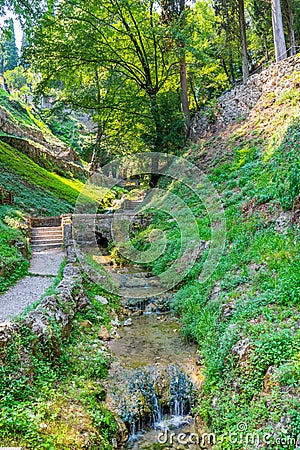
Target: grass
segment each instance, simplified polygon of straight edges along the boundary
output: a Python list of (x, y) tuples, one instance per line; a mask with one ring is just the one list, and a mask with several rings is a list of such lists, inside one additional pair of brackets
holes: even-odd
[(0, 207), (0, 293), (4, 292), (20, 278), (26, 274), (28, 270), (29, 262), (27, 258), (23, 256), (19, 246), (15, 245), (18, 243), (25, 249), (27, 244), (24, 234), (24, 218), (22, 214), (8, 207)]
[(9, 170), (11, 170), (35, 185), (49, 191), (60, 199), (65, 200), (71, 204), (74, 205), (80, 192), (84, 185), (81, 181), (66, 179), (54, 173), (51, 173), (39, 166), (25, 155), (6, 144), (0, 142), (0, 162)]
[[(100, 288), (85, 281), (84, 286), (89, 293), (91, 304), (83, 311), (77, 314), (70, 338), (62, 343), (63, 355), (50, 361), (39, 345), (32, 350), (33, 337), (26, 328), (22, 327), (21, 336), (16, 338), (7, 350), (5, 357), (5, 364), (0, 367), (0, 434), (1, 444), (7, 446), (21, 446), (25, 449), (33, 449), (63, 450), (67, 448), (78, 450), (82, 448), (112, 450), (111, 441), (117, 430), (116, 423), (112, 415), (105, 407), (105, 389), (104, 384), (110, 362), (110, 358), (98, 337), (98, 332), (103, 324), (109, 324), (109, 310), (118, 308), (118, 304), (114, 298), (110, 296), (109, 305), (104, 306), (95, 300), (95, 295), (104, 293)], [(27, 350), (25, 361), (21, 357), (20, 342)], [(29, 369), (28, 362), (34, 363), (33, 368)]]
[[(237, 424), (242, 421), (247, 424), (247, 432), (272, 433), (272, 447), (276, 450), (296, 448), (295, 443), (300, 432), (300, 408), (299, 395), (300, 369), (300, 336), (298, 323), (300, 319), (300, 262), (299, 217), (294, 216), (294, 222), (288, 221), (286, 226), (278, 227), (277, 218), (285, 212), (289, 218), (293, 217), (292, 207), (298, 203), (300, 196), (300, 161), (299, 154), (300, 132), (300, 118), (296, 100), (299, 96), (299, 88), (282, 93), (263, 113), (261, 109), (242, 124), (235, 125), (210, 140), (194, 145), (188, 154), (192, 161), (202, 164), (219, 193), (225, 208), (227, 227), (227, 241), (224, 254), (212, 277), (202, 285), (197, 280), (203, 266), (203, 258), (198, 259), (190, 273), (178, 287), (173, 306), (174, 312), (181, 317), (185, 334), (197, 341), (204, 368), (205, 381), (197, 412), (211, 430), (224, 439), (215, 449), (240, 449), (242, 444), (229, 441), (228, 434), (238, 432)], [(151, 228), (162, 228), (166, 233), (168, 244), (163, 256), (153, 263), (151, 269), (156, 274), (164, 273), (175, 259), (180, 237), (173, 222), (167, 224), (163, 214), (156, 214)], [(210, 224), (201, 204), (174, 183), (168, 188), (183, 199), (196, 216), (201, 239), (210, 240)], [(244, 449), (252, 449), (254, 445), (242, 443)], [(245, 342), (245, 353), (237, 353)], [(145, 231), (139, 241), (145, 240)], [(288, 117), (284, 122), (280, 120), (283, 116)]]
[(38, 111), (33, 107), (13, 98), (7, 92), (0, 88), (0, 108), (2, 109), (7, 113), (9, 121), (13, 124), (28, 131), (32, 130), (33, 131), (40, 131), (43, 135), (46, 141), (55, 145), (61, 144), (61, 142), (57, 136), (56, 136), (42, 119), (40, 116)]

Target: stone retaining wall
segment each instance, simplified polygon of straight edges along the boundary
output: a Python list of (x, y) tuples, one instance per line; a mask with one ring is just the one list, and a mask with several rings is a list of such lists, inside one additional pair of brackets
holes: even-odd
[[(11, 342), (21, 335), (21, 330), (25, 327), (30, 331), (34, 337), (31, 341), (31, 349), (22, 348), (25, 356), (30, 353), (34, 354), (34, 350), (38, 344), (42, 344), (43, 348), (53, 357), (58, 357), (61, 353), (61, 341), (69, 336), (72, 327), (72, 323), (77, 312), (89, 304), (89, 300), (84, 291), (82, 285), (82, 274), (80, 269), (76, 265), (68, 261), (63, 271), (63, 276), (54, 293), (43, 298), (33, 311), (29, 312), (17, 322), (6, 322), (0, 323), (0, 360), (2, 364), (5, 363), (5, 358), (6, 350)], [(23, 355), (20, 355), (21, 360)]]
[[(114, 220), (115, 224), (119, 221), (124, 224), (126, 221), (130, 223), (131, 228), (140, 227), (144, 227), (149, 224), (150, 218), (150, 214), (136, 214), (135, 212), (123, 211), (122, 212), (113, 214), (98, 214), (94, 215), (88, 214), (80, 214), (74, 215), (72, 219), (75, 226), (75, 236), (78, 243), (86, 245), (93, 245), (95, 242), (95, 231), (97, 236), (101, 236), (109, 241), (109, 242), (113, 240), (112, 231)], [(65, 245), (68, 245), (67, 238), (65, 234)]]
[[(44, 168), (49, 171), (55, 171), (62, 176), (66, 176), (66, 174), (71, 173), (76, 177), (82, 179), (87, 178), (87, 172), (82, 165), (79, 164), (79, 161), (68, 160), (69, 156), (67, 152), (63, 152), (55, 154), (45, 147), (44, 142), (41, 146), (39, 143), (33, 141), (29, 141), (24, 138), (19, 138), (19, 137), (0, 135), (0, 140), (15, 148), (23, 153), (35, 162)], [(65, 155), (67, 159), (63, 159)]]
[(220, 129), (235, 121), (246, 117), (257, 103), (263, 94), (272, 93), (276, 93), (277, 89), (289, 89), (300, 85), (300, 54), (286, 59), (280, 62), (271, 64), (269, 67), (260, 73), (252, 75), (245, 84), (239, 85), (233, 88), (218, 98), (214, 113), (216, 119), (212, 120), (212, 111), (205, 109), (196, 114), (192, 125), (191, 138), (194, 140), (205, 137), (210, 133)]

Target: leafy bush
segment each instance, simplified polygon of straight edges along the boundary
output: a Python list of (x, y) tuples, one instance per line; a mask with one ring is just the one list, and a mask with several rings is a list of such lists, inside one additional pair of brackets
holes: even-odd
[(26, 246), (26, 242), (21, 231), (17, 229), (12, 228), (4, 223), (1, 219), (1, 208), (8, 210), (4, 207), (0, 207), (0, 292), (4, 291), (27, 273), (29, 265), (29, 261), (24, 257), (22, 255), (19, 249), (14, 243), (19, 242)]

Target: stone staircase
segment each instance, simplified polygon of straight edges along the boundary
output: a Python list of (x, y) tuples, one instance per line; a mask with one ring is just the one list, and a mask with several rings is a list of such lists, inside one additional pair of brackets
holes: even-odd
[(31, 227), (31, 247), (33, 251), (41, 251), (51, 249), (61, 249), (63, 243), (62, 226), (48, 226), (46, 227)]

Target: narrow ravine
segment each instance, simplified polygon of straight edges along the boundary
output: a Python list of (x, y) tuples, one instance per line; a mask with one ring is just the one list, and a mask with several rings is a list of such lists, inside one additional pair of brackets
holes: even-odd
[[(202, 380), (201, 369), (197, 364), (197, 350), (196, 345), (185, 340), (181, 333), (179, 321), (168, 312), (160, 312), (157, 303), (167, 309), (167, 303), (173, 298), (169, 293), (166, 297), (147, 299), (141, 304), (140, 298), (134, 306), (134, 299), (125, 300), (125, 311), (131, 317), (125, 321), (127, 326), (118, 328), (118, 339), (111, 340), (108, 346), (115, 359), (111, 367), (107, 387), (108, 395), (107, 402), (108, 408), (118, 415), (126, 425), (128, 441), (117, 448), (136, 449), (183, 448), (175, 445), (178, 433), (184, 433), (188, 434), (194, 432), (194, 421), (192, 415), (192, 409), (196, 404), (197, 392), (200, 388)], [(197, 447), (184, 447), (192, 449)], [(144, 310), (139, 309), (142, 305)]]

